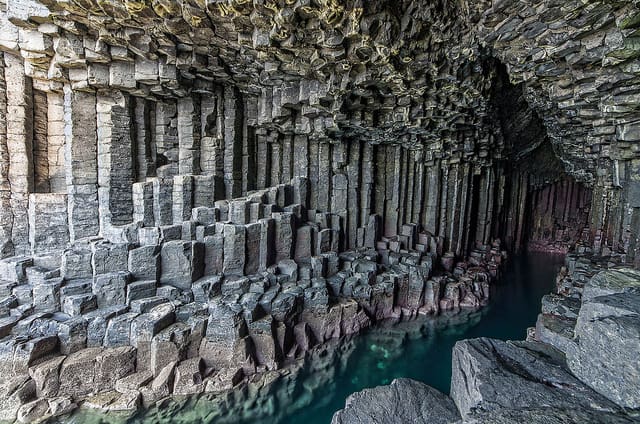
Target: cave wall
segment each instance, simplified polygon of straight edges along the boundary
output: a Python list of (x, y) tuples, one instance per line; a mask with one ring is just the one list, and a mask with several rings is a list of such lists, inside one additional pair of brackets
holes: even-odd
[[(614, 262), (640, 266), (640, 208), (637, 37), (640, 15), (634, 2), (527, 0), (518, 1), (206, 0), (101, 1), (87, 0), (0, 0), (0, 373), (12, 377), (7, 396), (22, 396), (13, 383), (39, 387), (0, 411), (0, 419), (14, 419), (32, 400), (52, 414), (49, 397), (76, 403), (98, 392), (103, 410), (150, 405), (170, 394), (221, 393), (263, 372), (277, 370), (319, 344), (357, 332), (378, 321), (478, 308), (486, 303), (506, 253), (528, 250), (592, 252)], [(134, 373), (149, 376), (133, 393), (115, 393)]]
[[(340, 214), (345, 232), (345, 249), (360, 246), (371, 214), (379, 215), (381, 237), (397, 237), (405, 224), (415, 224), (440, 240), (441, 248), (463, 258), (468, 248), (500, 236), (512, 251), (550, 231), (529, 228), (531, 222), (548, 221), (550, 215), (532, 217), (548, 209), (539, 188), (571, 177), (595, 192), (587, 223), (583, 211), (566, 212), (582, 218), (572, 224), (589, 226), (588, 234), (576, 229), (568, 239), (634, 256), (638, 239), (634, 141), (634, 78), (633, 11), (631, 4), (553, 5), (542, 2), (526, 4), (527, 18), (517, 15), (519, 3), (459, 5), (440, 1), (424, 7), (406, 1), (394, 8), (383, 2), (277, 6), (238, 3), (141, 5), (139, 10), (118, 2), (111, 4), (8, 2), (3, 7), (3, 69), (8, 119), (6, 124), (8, 165), (6, 172), (3, 229), (3, 256), (40, 253), (88, 236), (135, 240), (134, 229), (141, 217), (150, 226), (152, 203), (154, 226), (190, 220), (190, 206), (212, 206), (212, 202), (246, 195), (250, 191), (288, 182), (297, 175), (310, 178), (309, 208)], [(37, 233), (49, 224), (59, 230), (60, 243)], [(568, 29), (555, 26), (566, 10), (573, 10)], [(67, 231), (57, 212), (67, 213)], [(566, 221), (545, 227), (569, 228)], [(305, 25), (305, 37), (292, 31)]]

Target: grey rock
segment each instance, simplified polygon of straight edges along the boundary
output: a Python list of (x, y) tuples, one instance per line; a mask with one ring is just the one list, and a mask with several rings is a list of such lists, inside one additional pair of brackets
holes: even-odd
[(583, 301), (578, 317), (575, 329), (576, 343), (567, 349), (567, 361), (570, 369), (575, 375), (595, 390), (623, 407), (632, 409), (640, 408), (640, 394), (637, 389), (640, 385), (640, 363), (637, 357), (637, 353), (640, 346), (640, 273), (628, 270), (601, 272), (592, 278), (584, 288)]
[(37, 396), (43, 398), (52, 398), (57, 396), (60, 383), (59, 382), (59, 375), (60, 367), (65, 358), (64, 356), (59, 356), (33, 366), (29, 368), (29, 374), (34, 382)]
[(126, 288), (130, 278), (129, 272), (113, 272), (111, 273), (97, 275), (94, 280), (92, 288), (93, 294), (96, 295), (98, 307), (102, 308), (111, 306), (122, 305), (126, 303)]
[(560, 352), (547, 345), (533, 342), (507, 342), (483, 338), (457, 342), (453, 351), (453, 364), (451, 388), (451, 397), (455, 402), (463, 418), (467, 418), (475, 411), (490, 411), (502, 409), (525, 409), (543, 405), (552, 409), (564, 409), (579, 408), (587, 410), (593, 409), (601, 411), (616, 412), (620, 410), (615, 404), (585, 385), (568, 371)]
[(370, 389), (366, 389), (351, 395), (347, 399), (345, 408), (335, 413), (332, 419), (332, 424), (360, 423), (364, 424), (419, 423), (438, 423), (447, 424), (457, 421), (460, 416), (451, 398), (424, 384), (411, 379), (394, 379), (391, 384)]
[(598, 423), (623, 424), (637, 422), (637, 420), (623, 414), (619, 414), (603, 411), (588, 409), (564, 408), (551, 408), (533, 407), (524, 409), (501, 409), (493, 411), (475, 413), (467, 419), (457, 422), (458, 424), (504, 424), (528, 423), (535, 424), (565, 424)]
[(158, 280), (160, 273), (160, 248), (155, 245), (150, 246), (143, 246), (129, 251), (128, 262), (128, 269), (134, 279), (143, 280)]
[(5, 379), (0, 386), (0, 420), (12, 421), (16, 419), (18, 411), (21, 406), (33, 400), (36, 395), (36, 390), (34, 381), (26, 376)]
[(131, 374), (116, 381), (115, 386), (115, 390), (121, 393), (136, 392), (142, 387), (146, 385), (153, 380), (153, 372), (146, 370), (144, 371), (138, 372)]
[(156, 292), (156, 285), (157, 285), (155, 280), (147, 280), (143, 281), (136, 281), (127, 285), (126, 303), (130, 305), (133, 301), (148, 298), (155, 296)]
[(160, 282), (183, 289), (189, 289), (192, 283), (201, 277), (204, 272), (204, 245), (198, 242), (184, 241), (172, 241), (162, 245), (161, 260), (161, 273)]

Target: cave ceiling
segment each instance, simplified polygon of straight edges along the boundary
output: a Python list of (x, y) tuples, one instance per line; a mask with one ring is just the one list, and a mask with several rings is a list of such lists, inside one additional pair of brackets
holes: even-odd
[(639, 150), (640, 120), (638, 114), (640, 61), (640, 14), (635, 1), (460, 1), (224, 0), (170, 0), (114, 1), (76, 0), (31, 2), (8, 0), (5, 5), (9, 22), (0, 23), (4, 32), (19, 31), (16, 44), (8, 34), (2, 35), (2, 49), (20, 51), (27, 63), (29, 74), (49, 90), (60, 90), (65, 81), (77, 89), (98, 90), (116, 87), (141, 97), (158, 98), (210, 93), (215, 83), (233, 84), (244, 94), (259, 96), (259, 107), (248, 123), (283, 133), (304, 133), (317, 140), (358, 138), (374, 143), (398, 143), (424, 150), (427, 158), (447, 153), (451, 158), (501, 156), (494, 139), (503, 137), (490, 102), (499, 62), (505, 64), (510, 81), (519, 85), (525, 99), (542, 121), (554, 151), (570, 174), (589, 182), (601, 168), (608, 169), (614, 161), (633, 158)]

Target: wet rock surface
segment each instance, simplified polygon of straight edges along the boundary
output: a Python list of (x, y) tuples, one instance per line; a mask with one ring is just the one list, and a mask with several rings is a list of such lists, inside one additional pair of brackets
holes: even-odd
[(396, 379), (389, 385), (365, 390), (352, 395), (347, 400), (345, 408), (334, 415), (331, 424), (362, 423), (416, 423), (420, 422), (437, 424), (442, 423), (450, 423), (459, 420), (459, 414), (451, 398), (422, 383), (407, 379)]

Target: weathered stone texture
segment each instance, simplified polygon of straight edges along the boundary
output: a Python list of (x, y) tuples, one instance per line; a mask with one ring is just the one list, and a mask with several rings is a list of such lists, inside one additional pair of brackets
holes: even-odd
[[(0, 413), (26, 420), (68, 410), (78, 401), (110, 411), (148, 406), (171, 394), (218, 393), (275, 371), (331, 339), (357, 333), (380, 319), (403, 319), (485, 306), (506, 252), (524, 249), (595, 254), (627, 267), (640, 267), (640, 170), (639, 162), (637, 5), (632, 1), (555, 3), (551, 1), (490, 2), (410, 0), (259, 2), (229, 0), (185, 2), (11, 0), (0, 3), (0, 348), (0, 367), (33, 375), (2, 388)], [(602, 289), (583, 274), (579, 284), (564, 287), (573, 300), (547, 296), (534, 336), (566, 352), (569, 368), (592, 388), (585, 388), (537, 344), (470, 340), (457, 346), (453, 396), (465, 418), (506, 420), (532, 402), (556, 406), (558, 417), (596, 417), (598, 412), (570, 415), (570, 407), (639, 408), (631, 389), (637, 385), (636, 289)], [(425, 408), (440, 395), (402, 380), (395, 385), (411, 385), (414, 415), (433, 420), (456, 419), (452, 407), (430, 416)], [(362, 421), (401, 419), (384, 408)], [(611, 365), (594, 353), (610, 345)], [(384, 401), (394, 403), (400, 392), (387, 388)], [(494, 381), (475, 388), (465, 377), (473, 378)], [(489, 415), (472, 416), (477, 406)]]

